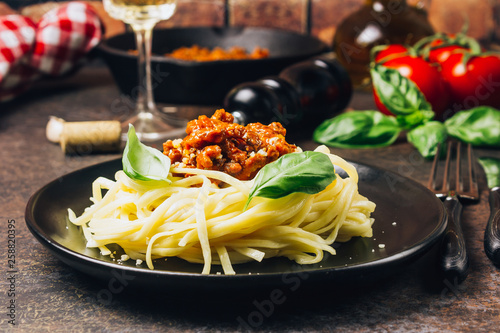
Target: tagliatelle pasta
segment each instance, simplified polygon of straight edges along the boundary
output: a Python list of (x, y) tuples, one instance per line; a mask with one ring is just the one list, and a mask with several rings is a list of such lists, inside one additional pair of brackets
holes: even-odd
[(261, 261), (266, 258), (278, 256), (286, 257), (300, 264), (311, 264), (320, 262), (325, 252), (336, 254), (332, 244), (336, 241), (346, 241), (355, 236), (371, 237), (373, 219), (371, 215), (375, 208), (375, 204), (358, 193), (358, 176), (355, 168), (340, 157), (330, 154), (328, 148), (322, 146), (315, 150), (328, 154), (332, 163), (346, 171), (348, 177), (342, 179), (339, 175), (325, 190), (316, 194), (296, 193), (277, 199), (255, 197), (245, 211), (244, 207), (254, 180), (241, 181), (220, 171), (180, 168), (172, 167), (170, 171), (174, 175), (190, 173), (189, 177), (170, 177), (171, 183), (159, 181), (139, 181), (131, 179), (122, 171), (117, 172), (114, 180), (101, 177), (95, 180), (92, 186), (93, 191), (92, 204), (79, 217), (69, 208), (69, 220), (82, 228), (89, 248), (99, 248), (102, 254), (110, 255), (109, 245), (118, 244), (130, 258), (145, 261), (150, 269), (154, 269), (154, 259), (175, 256), (193, 263), (203, 264), (202, 273), (209, 274), (213, 265), (221, 265), (225, 274), (236, 274), (232, 265), (252, 261)]

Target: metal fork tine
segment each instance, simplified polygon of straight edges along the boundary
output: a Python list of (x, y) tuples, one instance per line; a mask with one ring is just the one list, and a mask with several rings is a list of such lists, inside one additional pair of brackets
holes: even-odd
[(431, 172), (430, 172), (428, 185), (427, 187), (437, 195), (438, 195), (437, 186), (436, 188), (437, 176), (438, 162), (441, 152), (441, 144), (438, 144), (437, 147), (436, 155), (434, 157), (433, 163), (431, 168)]
[(455, 178), (456, 176), (455, 183), (455, 190), (457, 194), (463, 193), (464, 189), (463, 175), (462, 172), (462, 158), (461, 154), (462, 146), (460, 141), (459, 140), (456, 144), (456, 173)]
[[(440, 198), (446, 197), (451, 191), (462, 199), (477, 201), (479, 197), (477, 178), (475, 169), (474, 156), (472, 148), (470, 144), (464, 145), (460, 141), (452, 140), (447, 142), (446, 158), (444, 162), (440, 160), (441, 151), (443, 150), (443, 145), (439, 143), (433, 162), (429, 178), (428, 187)], [(443, 177), (440, 183), (439, 174)]]
[(468, 160), (468, 165), (469, 187), (470, 195), (472, 200), (478, 200), (479, 198), (479, 193), (476, 173), (475, 166), (475, 159), (471, 144), (468, 144), (467, 148)]
[(455, 182), (456, 184), (455, 191), (459, 198), (469, 200), (476, 201), (479, 197), (477, 179), (476, 177), (474, 157), (472, 146), (469, 144), (464, 148), (461, 142), (457, 142), (456, 145), (456, 177)]
[(444, 168), (443, 181), (442, 189), (443, 195), (447, 195), (447, 194), (450, 190), (450, 184), (449, 186), (450, 180), (450, 167), (452, 156), (452, 142), (448, 142), (447, 147), (447, 152), (445, 164)]

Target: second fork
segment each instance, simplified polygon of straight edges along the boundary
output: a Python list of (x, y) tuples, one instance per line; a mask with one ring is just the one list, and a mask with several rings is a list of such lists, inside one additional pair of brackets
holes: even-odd
[[(465, 159), (462, 153), (462, 143), (455, 141), (448, 141), (446, 159), (444, 163), (444, 169), (440, 173), (437, 168), (443, 163), (440, 161), (441, 147), (439, 146), (435, 156), (429, 180), (428, 188), (432, 190), (438, 197), (444, 199), (443, 203), (446, 209), (448, 217), (447, 227), (441, 244), (440, 255), (440, 265), (445, 277), (450, 280), (455, 280), (459, 283), (464, 281), (468, 274), (469, 260), (461, 224), (462, 205), (458, 198), (475, 201), (478, 200), (478, 194), (476, 177), (474, 167), (474, 160), (471, 145), (467, 146)], [(467, 175), (463, 176), (462, 162), (465, 162), (467, 167)], [(455, 167), (455, 172), (453, 176), (450, 171), (454, 161)], [(442, 174), (441, 186), (439, 187), (438, 174)], [(464, 186), (464, 179), (468, 179), (467, 186)]]

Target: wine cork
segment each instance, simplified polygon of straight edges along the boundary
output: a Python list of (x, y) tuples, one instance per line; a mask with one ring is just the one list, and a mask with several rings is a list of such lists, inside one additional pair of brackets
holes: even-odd
[(121, 138), (121, 125), (119, 121), (95, 121), (67, 122), (60, 118), (54, 117), (50, 117), (46, 130), (46, 135), (49, 141), (59, 143), (64, 154), (88, 154), (100, 152), (112, 152), (120, 150)]

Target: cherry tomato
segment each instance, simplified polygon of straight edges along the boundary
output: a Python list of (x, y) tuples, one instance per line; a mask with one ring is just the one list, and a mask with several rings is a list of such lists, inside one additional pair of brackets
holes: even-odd
[[(456, 53), (450, 55), (446, 61), (442, 64), (441, 74), (447, 85), (451, 95), (454, 109), (469, 109), (479, 105), (490, 106), (496, 108), (500, 108), (500, 54), (489, 54), (469, 55), (466, 53)], [(465, 58), (470, 56), (470, 59)]]
[(441, 64), (454, 52), (461, 50), (469, 50), (469, 48), (455, 43), (456, 37), (453, 35), (447, 35), (441, 38), (437, 37), (424, 45), (421, 48), (422, 55), (426, 61), (432, 63), (436, 63)]
[(456, 34), (458, 35), (453, 34), (435, 35), (425, 38), (415, 45), (415, 51), (423, 57), (428, 62), (441, 65), (451, 54), (459, 52), (469, 51), (477, 49), (480, 53), (480, 45), (471, 37), (469, 37), (462, 33)]
[[(431, 105), (436, 115), (436, 119), (443, 119), (443, 114), (448, 108), (450, 99), (446, 86), (439, 72), (436, 68), (419, 57), (407, 55), (408, 56), (399, 57), (390, 59), (381, 63), (386, 67), (395, 69), (403, 76), (413, 81)], [(375, 102), (378, 108), (382, 113), (390, 115), (391, 113), (381, 102), (374, 89)]]
[(466, 51), (470, 50), (468, 48), (457, 45), (449, 45), (447, 46), (437, 47), (430, 50), (429, 52), (428, 61), (431, 63), (437, 63), (442, 65), (450, 56), (451, 54), (456, 53), (462, 51)]
[(382, 61), (391, 59), (397, 57), (403, 56), (408, 54), (408, 49), (404, 45), (398, 44), (391, 44), (389, 45), (385, 45), (381, 47), (378, 47), (374, 53), (374, 61), (378, 63)]

